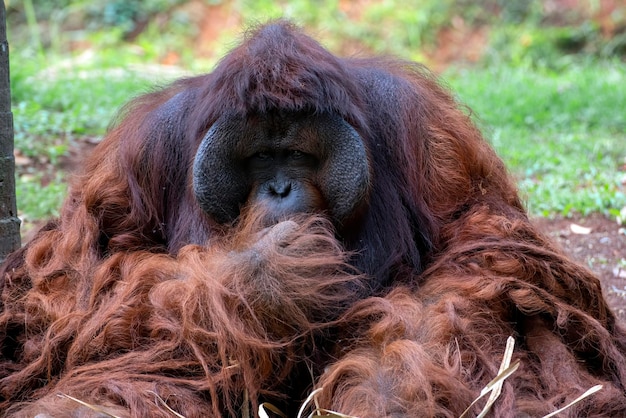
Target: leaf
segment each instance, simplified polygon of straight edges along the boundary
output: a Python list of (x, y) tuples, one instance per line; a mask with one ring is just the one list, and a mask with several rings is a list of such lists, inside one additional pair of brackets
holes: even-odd
[[(500, 379), (494, 386), (490, 396), (488, 400), (483, 409), (477, 418), (482, 418), (486, 415), (501, 393), (502, 386), (505, 379)], [(515, 341), (513, 337), (509, 336), (507, 342), (504, 355), (498, 373), (498, 375), (502, 374), (510, 365), (510, 363), (513, 353)]]
[(278, 415), (283, 418), (287, 418), (287, 416), (275, 406), (271, 404), (266, 402), (259, 405), (259, 407), (258, 414), (260, 418), (270, 418), (269, 414), (267, 413), (266, 409)]
[(587, 391), (571, 402), (565, 406), (549, 414), (544, 416), (543, 418), (549, 418), (554, 416), (564, 411), (585, 398), (597, 392), (603, 388), (603, 386), (601, 385), (596, 385), (587, 390)]
[(585, 227), (574, 223), (573, 222), (570, 226), (570, 230), (575, 234), (583, 235), (587, 235), (591, 233), (592, 232), (592, 228)]
[(302, 418), (304, 411), (308, 405), (313, 400), (315, 396), (323, 390), (323, 386), (311, 392), (302, 405), (298, 413), (297, 418)]
[(496, 395), (491, 395), (487, 403), (478, 417), (483, 417), (489, 410), (499, 395), (500, 393), (503, 381), (515, 372), (518, 368), (520, 364), (520, 360), (516, 360), (513, 364), (509, 366), (513, 351), (514, 341), (513, 337), (509, 336), (507, 340), (505, 351), (498, 375), (483, 388), (480, 394), (468, 407), (461, 415), (460, 418), (465, 417), (474, 405), (483, 397), (487, 394), (495, 391)]

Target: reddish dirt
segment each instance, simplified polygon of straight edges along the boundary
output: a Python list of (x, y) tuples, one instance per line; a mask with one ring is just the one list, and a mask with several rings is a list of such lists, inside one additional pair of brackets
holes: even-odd
[[(616, 222), (598, 215), (594, 215), (585, 218), (575, 219), (554, 219), (538, 218), (534, 219), (535, 224), (546, 234), (558, 243), (566, 253), (581, 264), (587, 266), (600, 278), (607, 300), (622, 323), (626, 324), (626, 226), (620, 226)], [(588, 234), (575, 233), (571, 225), (577, 225), (590, 229)]]
[(489, 28), (485, 26), (477, 28), (467, 25), (465, 21), (459, 17), (454, 17), (449, 26), (441, 29), (437, 35), (437, 39), (436, 44), (424, 50), (425, 58), (430, 69), (436, 72), (441, 72), (447, 68), (450, 64), (461, 65), (475, 63), (482, 57), (488, 45)]

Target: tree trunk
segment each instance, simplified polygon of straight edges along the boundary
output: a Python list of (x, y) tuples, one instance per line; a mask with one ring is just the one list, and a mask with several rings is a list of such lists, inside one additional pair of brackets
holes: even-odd
[(10, 81), (9, 68), (9, 49), (6, 34), (6, 13), (4, 1), (1, 1), (0, 10), (0, 263), (4, 261), (7, 255), (20, 247), (20, 221), (17, 215), (15, 188), (15, 164), (13, 152), (13, 116), (11, 110)]

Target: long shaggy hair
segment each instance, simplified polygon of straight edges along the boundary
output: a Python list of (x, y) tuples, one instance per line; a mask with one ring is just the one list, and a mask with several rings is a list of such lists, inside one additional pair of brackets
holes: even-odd
[[(254, 31), (220, 63), (213, 73), (182, 80), (130, 103), (74, 181), (59, 218), (45, 226), (27, 246), (8, 257), (0, 275), (0, 416), (97, 416), (82, 401), (123, 417), (171, 417), (174, 411), (187, 417), (255, 415), (259, 404), (268, 401), (292, 415), (315, 387), (320, 407), (360, 417), (459, 416), (497, 374), (508, 337), (516, 339), (513, 360), (520, 360), (520, 368), (504, 382), (502, 395), (493, 406), (494, 416), (536, 416), (554, 411), (598, 383), (604, 389), (564, 412), (572, 416), (626, 416), (626, 335), (607, 306), (596, 276), (568, 259), (531, 225), (504, 165), (451, 95), (420, 65), (388, 59), (338, 59), (287, 22), (277, 22)], [(190, 189), (193, 158), (207, 129), (225, 112), (252, 114), (272, 111), (333, 113), (342, 116), (364, 140), (372, 173), (367, 207), (356, 225), (334, 225), (323, 214), (297, 216), (269, 227), (259, 222), (265, 217), (258, 207), (244, 207), (235, 224), (221, 225), (202, 212)]]
[[(30, 407), (9, 408), (9, 415), (30, 416), (45, 412), (55, 416), (69, 416), (78, 406), (73, 400), (57, 396), (63, 393), (82, 400), (93, 400), (98, 406), (121, 405), (130, 410), (132, 416), (172, 416), (156, 399), (159, 395), (172, 408), (188, 417), (219, 416), (225, 411), (237, 416), (245, 394), (250, 400), (271, 394), (283, 396), (294, 386), (312, 386), (312, 373), (320, 374), (319, 364), (328, 354), (314, 348), (316, 339), (327, 337), (339, 314), (355, 301), (362, 285), (362, 277), (345, 263), (346, 254), (333, 236), (333, 229), (325, 219), (314, 217), (282, 222), (270, 228), (258, 229), (258, 211), (231, 234), (202, 247), (193, 245), (185, 246), (175, 257), (146, 251), (118, 252), (99, 263), (89, 274), (90, 281), (41, 268), (47, 257), (40, 249), (59, 237), (59, 230), (43, 231), (32, 244), (23, 262), (27, 267), (37, 266), (42, 275), (12, 276), (3, 295), (4, 312), (1, 318), (3, 331), (2, 393), (28, 394), (24, 400), (44, 398)], [(105, 410), (125, 415), (114, 407)]]

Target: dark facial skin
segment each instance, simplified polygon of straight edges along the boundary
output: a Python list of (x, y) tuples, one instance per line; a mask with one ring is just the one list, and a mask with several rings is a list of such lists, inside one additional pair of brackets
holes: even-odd
[(235, 221), (242, 209), (252, 206), (261, 206), (269, 224), (282, 221), (297, 213), (319, 213), (327, 215), (338, 226), (355, 216), (356, 210), (365, 203), (369, 184), (369, 168), (367, 155), (361, 139), (354, 129), (336, 115), (284, 114), (279, 113), (252, 117), (226, 116), (217, 121), (204, 138), (197, 153), (194, 168), (194, 190), (201, 207), (221, 224)]
[(275, 221), (296, 213), (322, 211), (325, 205), (324, 201), (313, 182), (318, 168), (319, 162), (315, 156), (296, 149), (268, 149), (258, 152), (249, 157), (246, 162), (248, 178), (252, 180), (253, 184), (248, 201), (265, 207)]

